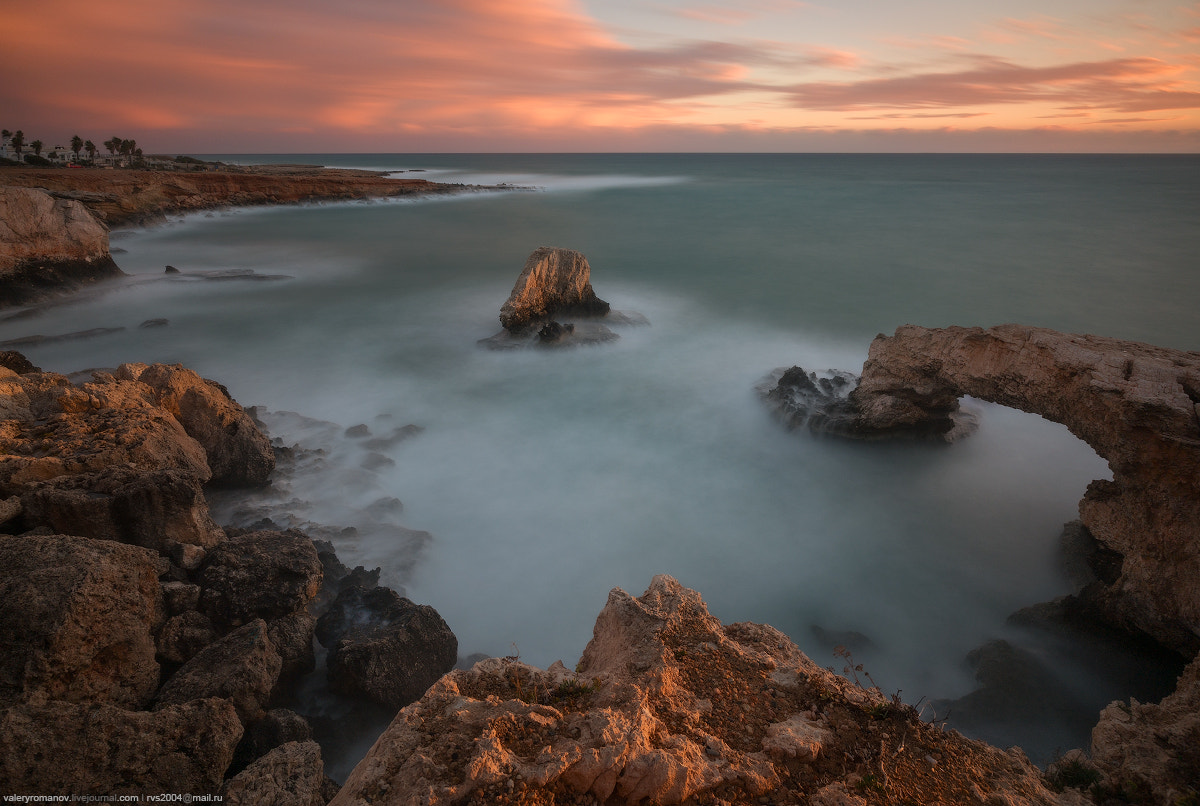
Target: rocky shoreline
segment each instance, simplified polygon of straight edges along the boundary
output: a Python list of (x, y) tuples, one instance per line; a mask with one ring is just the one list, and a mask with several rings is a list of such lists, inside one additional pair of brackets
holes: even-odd
[(484, 189), (412, 179), (394, 178), (378, 172), (310, 166), (256, 166), (235, 171), (205, 172), (35, 168), (0, 168), (0, 308), (39, 302), (101, 281), (124, 276), (109, 252), (108, 232), (113, 228), (141, 226), (164, 220), (167, 216), (234, 206), (255, 206), (451, 194)]

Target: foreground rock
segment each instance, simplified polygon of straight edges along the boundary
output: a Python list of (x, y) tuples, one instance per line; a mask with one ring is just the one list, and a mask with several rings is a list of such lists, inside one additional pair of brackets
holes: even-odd
[(124, 276), (109, 253), (108, 229), (81, 202), (55, 198), (41, 189), (0, 186), (0, 307), (27, 304), (98, 281)]
[(442, 678), (420, 701), (404, 709), (352, 774), (333, 804), (548, 803), (812, 803), (856, 805), (872, 802), (1051, 804), (1057, 799), (1042, 783), (1038, 772), (1019, 751), (1007, 753), (922, 722), (915, 711), (816, 666), (776, 629), (751, 623), (725, 626), (709, 615), (699, 595), (660, 575), (641, 598), (613, 589), (575, 674), (556, 663), (546, 672), (509, 659), (490, 659)]
[[(1200, 354), (1095, 336), (1065, 334), (1045, 329), (1006, 325), (989, 329), (900, 327), (892, 337), (879, 337), (872, 343), (859, 385), (838, 406), (835, 432), (863, 437), (911, 434), (944, 438), (954, 436), (960, 397), (965, 395), (1035, 413), (1062, 424), (1108, 461), (1114, 479), (1093, 481), (1080, 504), (1080, 519), (1104, 550), (1116, 556), (1113, 575), (1087, 595), (1109, 621), (1133, 632), (1142, 632), (1190, 657), (1200, 650), (1200, 492)], [(798, 397), (777, 387), (777, 397)]]

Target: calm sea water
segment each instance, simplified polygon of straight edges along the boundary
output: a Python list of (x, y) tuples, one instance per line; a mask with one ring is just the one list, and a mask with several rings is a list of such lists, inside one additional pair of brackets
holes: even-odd
[[(379, 168), (444, 182), (521, 185), (537, 189), (422, 200), (254, 209), (199, 215), (112, 237), (118, 263), (135, 278), (103, 295), (0, 323), (0, 339), (122, 326), (118, 334), (27, 349), (34, 363), (63, 372), (130, 361), (181, 362), (225, 384), (239, 401), (334, 424), (276, 415), (268, 423), (284, 442), (321, 450), (281, 494), (299, 520), (362, 527), (337, 541), (345, 562), (384, 567), (384, 581), (437, 608), (459, 637), (461, 653), (515, 654), (538, 665), (576, 662), (611, 586), (640, 593), (657, 572), (699, 589), (718, 618), (771, 623), (789, 634), (821, 664), (842, 667), (812, 628), (862, 633), (857, 655), (879, 685), (908, 699), (957, 697), (976, 687), (965, 654), (991, 639), (1005, 638), (1035, 654), (1080, 698), (1077, 719), (971, 730), (995, 741), (1018, 741), (1039, 757), (1087, 743), (1086, 727), (1108, 700), (1133, 695), (1129, 669), (1106, 669), (1004, 622), (1014, 610), (1070, 591), (1056, 560), (1057, 537), (1091, 479), (1109, 476), (1106, 464), (1062, 427), (1010, 409), (984, 405), (980, 433), (947, 449), (853, 444), (782, 431), (759, 404), (752, 387), (776, 366), (859, 369), (871, 339), (902, 324), (989, 326), (1009, 321), (1200, 350), (1200, 158), (1157, 156), (682, 155), (246, 155), (225, 160)], [(498, 330), (498, 311), (530, 251), (543, 244), (576, 248), (589, 256), (594, 288), (616, 309), (644, 313), (652, 325), (623, 331), (617, 344), (566, 351), (490, 352), (475, 343)], [(373, 450), (342, 432), (360, 422), (381, 437), (410, 422), (426, 429), (418, 436)], [(289, 277), (274, 281), (188, 281), (187, 273), (232, 269)], [(433, 534), (425, 549), (378, 525), (392, 522)], [(162, 317), (169, 326), (139, 330), (140, 321)], [(186, 274), (164, 279), (166, 263)]]

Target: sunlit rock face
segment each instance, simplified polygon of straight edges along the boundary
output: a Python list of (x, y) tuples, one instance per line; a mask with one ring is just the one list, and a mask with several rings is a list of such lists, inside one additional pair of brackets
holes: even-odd
[(417, 702), (403, 709), (349, 778), (333, 804), (564, 803), (762, 803), (863, 803), (896, 796), (915, 802), (999, 802), (1028, 805), (1056, 802), (1021, 751), (1004, 752), (921, 721), (916, 711), (813, 664), (786, 636), (771, 627), (745, 623), (725, 626), (709, 614), (699, 594), (667, 576), (657, 576), (641, 598), (613, 589), (575, 672), (558, 663), (543, 671), (512, 658), (494, 658), (446, 675)]
[(80, 201), (57, 199), (44, 191), (32, 188), (0, 187), (0, 306), (26, 304), (100, 280), (124, 275), (112, 260), (109, 250), (108, 229)]
[(590, 284), (590, 267), (584, 255), (574, 250), (541, 246), (530, 255), (508, 299), (501, 308), (500, 319), (503, 328), (514, 333), (523, 332), (533, 326), (545, 324), (558, 316), (603, 316), (609, 312), (610, 305), (597, 297)]
[[(1037, 414), (1064, 425), (1108, 461), (1114, 479), (1093, 481), (1080, 504), (1081, 521), (1102, 546), (1124, 558), (1107, 586), (1094, 587), (1087, 595), (1107, 619), (1133, 631), (1143, 632), (1189, 656), (1200, 649), (1200, 487), (1200, 354), (1090, 335), (1066, 334), (1047, 329), (1005, 325), (989, 329), (900, 327), (892, 337), (880, 336), (873, 341), (858, 385), (848, 394), (827, 400), (837, 416), (835, 433), (867, 438), (901, 435), (951, 439), (963, 432), (958, 399), (965, 395)], [(794, 419), (802, 417), (805, 397), (793, 386), (780, 385), (766, 394), (792, 406)]]

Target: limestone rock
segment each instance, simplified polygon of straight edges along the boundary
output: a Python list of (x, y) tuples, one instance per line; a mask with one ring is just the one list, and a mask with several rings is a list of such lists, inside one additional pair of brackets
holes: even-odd
[(503, 327), (510, 332), (520, 332), (557, 316), (602, 316), (609, 312), (609, 304), (597, 298), (590, 284), (590, 267), (585, 257), (577, 251), (550, 247), (540, 247), (530, 255), (508, 299), (501, 308), (500, 320)]
[(166, 555), (171, 543), (205, 547), (214, 546), (225, 539), (225, 533), (212, 521), (198, 478), (187, 471), (167, 468), (146, 471), (125, 464), (103, 470), (64, 476), (28, 485), (22, 497), (27, 520), (62, 533), (135, 544)]
[(269, 441), (223, 386), (179, 365), (157, 364), (141, 369), (141, 365), (127, 364), (118, 368), (117, 377), (128, 377), (144, 384), (154, 390), (158, 403), (177, 419), (187, 433), (203, 446), (212, 475), (210, 483), (229, 486), (260, 486), (267, 482), (276, 462)]
[(108, 229), (78, 201), (58, 199), (39, 189), (0, 186), (0, 307), (34, 302), (77, 286), (124, 275), (109, 255)]
[(171, 617), (164, 625), (156, 638), (157, 656), (161, 662), (175, 664), (184, 664), (203, 649), (217, 640), (219, 635), (211, 620), (206, 616), (194, 610), (190, 610)]
[(1105, 550), (1121, 556), (1118, 575), (1106, 589), (1108, 618), (1127, 630), (1146, 633), (1190, 658), (1200, 646), (1200, 512), (1200, 354), (1089, 335), (1073, 335), (1040, 328), (1004, 325), (989, 329), (900, 327), (892, 337), (879, 336), (872, 343), (859, 385), (847, 397), (857, 415), (843, 433), (871, 438), (900, 432), (953, 436), (959, 397), (966, 395), (1033, 413), (1062, 424), (1109, 462), (1114, 479), (1093, 481), (1080, 504), (1081, 521)]
[(282, 662), (269, 639), (266, 622), (257, 619), (232, 632), (198, 652), (163, 685), (157, 696), (156, 709), (212, 697), (231, 700), (244, 724), (259, 718), (278, 678)]
[(317, 618), (306, 610), (299, 610), (268, 623), (268, 634), (282, 661), (281, 670), (277, 687), (286, 687), (296, 682), (305, 675), (315, 670), (316, 664), (313, 641)]
[[(614, 588), (574, 674), (559, 663), (544, 671), (511, 659), (491, 658), (444, 676), (417, 702), (403, 709), (350, 776), (332, 805), (399, 804), (598, 802), (603, 803), (804, 803), (823, 792), (822, 803), (884, 802), (1050, 804), (1057, 800), (1021, 753), (1006, 753), (921, 721), (916, 711), (814, 665), (790, 640), (773, 628), (751, 624), (723, 625), (709, 614), (699, 595), (660, 575), (640, 598)], [(933, 770), (925, 757), (942, 759), (943, 769)]]
[(1156, 704), (1114, 702), (1101, 712), (1100, 719), (1092, 733), (1092, 763), (1105, 775), (1108, 788), (1118, 793), (1134, 791), (1144, 798), (1142, 802), (1171, 804), (1184, 802), (1200, 793), (1200, 655), (1180, 675), (1175, 692)]
[(138, 708), (148, 702), (159, 684), (153, 632), (161, 623), (162, 605), (158, 577), (165, 563), (146, 549), (106, 541), (58, 535), (44, 536), (6, 536), (0, 539), (0, 683), (0, 701), (43, 702), (47, 700), (106, 703)]
[(255, 618), (274, 619), (288, 615), (302, 608), (317, 595), (322, 579), (322, 566), (311, 540), (297, 532), (258, 531), (232, 538), (208, 552), (199, 579), (202, 589), (200, 597), (200, 609), (219, 622), (233, 626), (242, 624)]
[(286, 743), (270, 751), (227, 782), (222, 791), (225, 803), (236, 806), (324, 806), (323, 788), (325, 782), (324, 767), (319, 746), (311, 741)]
[(216, 794), (243, 730), (233, 707), (225, 700), (208, 699), (182, 704), (152, 712), (124, 710), (111, 705), (52, 702), (40, 705), (22, 704), (0, 709), (0, 776), (6, 794), (58, 794), (97, 795), (179, 793)]
[(329, 649), (328, 663), (330, 688), (341, 693), (364, 696), (396, 710), (416, 700), (438, 679), (453, 668), (457, 660), (457, 639), (436, 610), (428, 605), (417, 605), (388, 588), (378, 587), (370, 590), (352, 587), (342, 591), (318, 622), (317, 637)]

